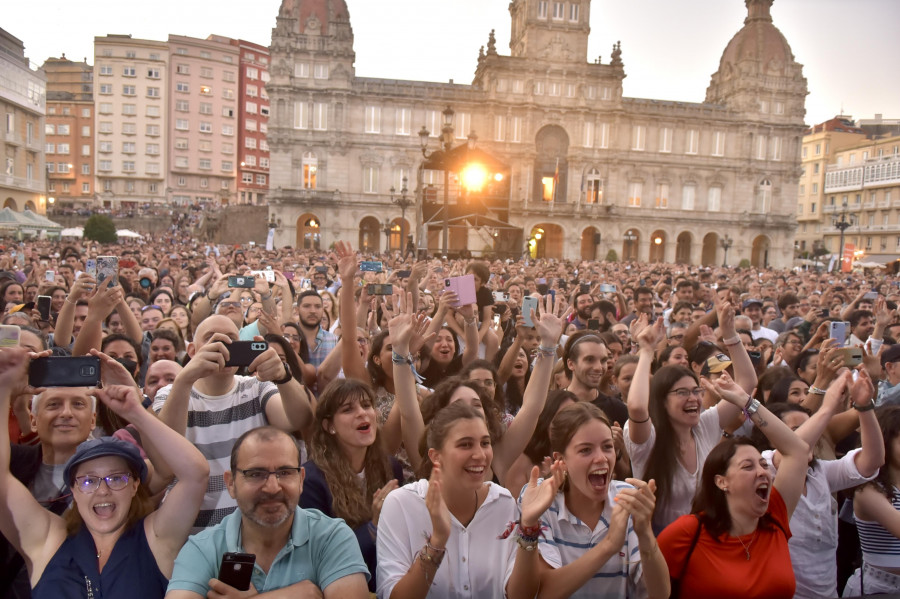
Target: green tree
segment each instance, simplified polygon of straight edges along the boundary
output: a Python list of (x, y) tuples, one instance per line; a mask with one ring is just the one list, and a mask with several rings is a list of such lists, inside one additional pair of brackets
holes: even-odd
[(610, 249), (607, 254), (605, 260), (608, 262), (616, 262), (618, 261), (618, 257), (617, 253), (614, 249)]
[(94, 214), (89, 217), (84, 226), (84, 238), (102, 243), (114, 243), (118, 240), (115, 226), (111, 218), (105, 215), (99, 214)]

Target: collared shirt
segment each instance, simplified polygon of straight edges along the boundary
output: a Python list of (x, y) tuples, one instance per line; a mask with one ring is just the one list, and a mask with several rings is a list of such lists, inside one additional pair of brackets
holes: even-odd
[[(559, 568), (575, 562), (607, 536), (615, 498), (621, 489), (634, 487), (626, 483), (614, 480), (609, 486), (605, 504), (597, 525), (592, 529), (567, 509), (564, 493), (558, 492), (550, 507), (541, 517), (541, 526), (547, 529), (543, 537), (539, 539), (538, 548), (544, 561), (553, 568)], [(638, 540), (629, 515), (625, 542), (619, 552), (602, 565), (586, 583), (569, 597), (576, 598), (618, 599), (625, 597), (637, 599), (647, 595), (642, 579), (642, 568)], [(520, 514), (522, 497), (520, 493), (518, 504)]]
[[(369, 575), (353, 533), (343, 520), (328, 518), (317, 510), (306, 510), (296, 507), (289, 540), (276, 556), (267, 574), (256, 564), (251, 581), (259, 594), (286, 587), (307, 579), (322, 590), (338, 579), (361, 572), (369, 579)], [(242, 513), (238, 509), (216, 526), (190, 537), (177, 556), (167, 591), (187, 590), (206, 598), (209, 591), (208, 581), (218, 576), (221, 559), (225, 552), (244, 552), (241, 541)]]
[[(793, 534), (789, 542), (791, 560), (796, 579), (796, 598), (837, 597), (837, 568), (835, 557), (838, 541), (838, 504), (831, 493), (859, 485), (874, 478), (877, 473), (870, 477), (863, 477), (856, 468), (855, 457), (862, 450), (856, 449), (837, 460), (818, 460), (807, 469), (806, 492), (802, 494), (790, 520), (790, 528)], [(776, 473), (773, 460), (774, 451), (762, 451), (772, 473)]]
[(324, 329), (319, 325), (315, 339), (315, 347), (310, 347), (309, 358), (309, 363), (318, 368), (326, 358), (337, 345), (338, 339), (334, 334), (329, 332)]
[[(516, 544), (512, 536), (503, 541), (497, 538), (504, 530), (507, 523), (515, 518), (515, 500), (506, 489), (495, 484), (485, 483), (489, 488), (487, 497), (479, 507), (468, 526), (464, 526), (451, 514), (451, 531), (445, 549), (446, 553), (427, 594), (428, 599), (495, 598), (504, 597), (504, 582), (511, 572)], [(432, 529), (431, 518), (425, 503), (428, 481), (423, 479), (391, 492), (385, 500), (379, 520), (377, 540), (377, 594), (380, 599), (389, 598), (396, 584), (414, 567), (417, 574), (421, 574), (415, 560), (418, 553), (425, 545), (424, 532)]]

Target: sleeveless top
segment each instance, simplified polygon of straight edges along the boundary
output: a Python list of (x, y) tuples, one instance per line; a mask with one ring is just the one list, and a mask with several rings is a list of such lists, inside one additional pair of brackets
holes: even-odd
[[(865, 564), (878, 567), (891, 568), (900, 567), (900, 540), (883, 527), (880, 523), (872, 521), (862, 520), (854, 516), (858, 529), (859, 538)], [(900, 510), (900, 489), (893, 487), (893, 494), (892, 505), (895, 510)]]
[(159, 569), (148, 544), (142, 519), (118, 539), (102, 572), (98, 572), (97, 550), (90, 532), (83, 526), (77, 534), (66, 539), (51, 559), (32, 593), (32, 599), (111, 599), (125, 597), (132, 599), (163, 599), (169, 581)]

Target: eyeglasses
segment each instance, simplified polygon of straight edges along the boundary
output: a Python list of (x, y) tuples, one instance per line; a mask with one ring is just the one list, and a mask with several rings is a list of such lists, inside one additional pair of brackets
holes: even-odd
[(241, 303), (252, 303), (254, 300), (254, 298), (252, 297), (241, 297), (240, 300)]
[(293, 334), (283, 334), (284, 338), (290, 341), (300, 341), (300, 339), (299, 335)]
[(369, 341), (367, 338), (363, 337), (358, 337), (357, 340), (358, 344), (362, 345), (366, 345), (370, 342)]
[(693, 389), (685, 389), (685, 388), (673, 390), (668, 393), (671, 395), (676, 395), (680, 399), (684, 400), (692, 396), (696, 398), (702, 398), (705, 392), (703, 388), (697, 387)]
[(240, 302), (224, 301), (219, 303), (219, 308), (240, 308)]
[(294, 482), (300, 478), (301, 467), (284, 467), (273, 471), (258, 468), (243, 470), (238, 470), (249, 484), (254, 485), (262, 485), (266, 483), (271, 475), (274, 475), (278, 481), (290, 483)]
[(683, 340), (684, 338), (684, 334), (679, 334), (675, 335), (671, 335), (670, 334), (669, 339), (678, 340)]
[(160, 306), (153, 304), (141, 307), (141, 311), (142, 313), (148, 310), (153, 309), (163, 311), (163, 310)]
[(786, 341), (785, 344), (799, 345), (802, 346), (803, 344), (801, 340), (794, 338)]
[(100, 488), (101, 481), (105, 481), (108, 488), (112, 491), (116, 491), (125, 488), (132, 479), (131, 473), (118, 473), (108, 475), (104, 477), (100, 477), (87, 475), (75, 478), (76, 488), (84, 494), (92, 494)]

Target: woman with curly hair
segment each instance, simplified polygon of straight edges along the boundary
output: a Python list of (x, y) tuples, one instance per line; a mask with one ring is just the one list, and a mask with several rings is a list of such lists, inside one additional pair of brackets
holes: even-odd
[[(391, 457), (385, 449), (379, 430), (374, 405), (375, 397), (371, 388), (364, 383), (349, 379), (338, 379), (328, 385), (318, 400), (315, 423), (309, 445), (310, 460), (304, 464), (306, 475), (299, 505), (305, 509), (316, 509), (333, 518), (341, 518), (353, 529), (370, 572), (376, 572), (376, 532), (381, 509), (385, 496), (402, 482), (402, 472), (399, 462)], [(375, 592), (376, 581), (373, 575), (369, 581), (369, 590)]]

